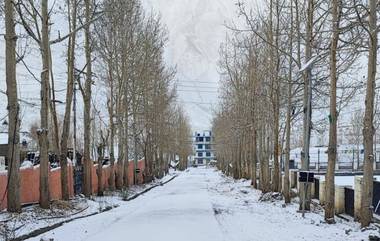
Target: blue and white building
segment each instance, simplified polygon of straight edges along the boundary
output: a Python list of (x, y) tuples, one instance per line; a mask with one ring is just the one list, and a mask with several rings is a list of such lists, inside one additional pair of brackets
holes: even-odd
[(204, 131), (202, 132), (195, 132), (194, 135), (193, 140), (194, 154), (192, 160), (193, 158), (193, 163), (197, 165), (207, 165), (212, 161), (215, 159), (213, 147), (213, 139), (211, 131)]

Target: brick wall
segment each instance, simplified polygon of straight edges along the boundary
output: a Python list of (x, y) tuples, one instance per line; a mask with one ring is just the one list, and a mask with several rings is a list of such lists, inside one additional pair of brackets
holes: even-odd
[[(35, 203), (38, 203), (39, 199), (39, 173), (40, 171), (38, 166), (22, 169), (20, 169), (21, 204)], [(55, 169), (51, 169), (49, 173), (49, 186), (51, 198), (53, 200), (58, 200), (62, 198), (61, 189), (61, 179), (60, 181), (61, 171), (60, 167)], [(7, 172), (0, 172), (0, 210), (7, 208), (7, 198), (5, 193), (7, 185)], [(74, 197), (74, 186), (73, 167), (68, 164), (68, 182), (70, 197)], [(102, 170), (102, 179), (104, 188), (107, 189), (109, 185), (109, 178), (112, 170), (110, 166), (105, 166)], [(93, 193), (97, 193), (98, 186), (97, 169), (97, 164), (93, 166), (92, 175), (92, 185)], [(141, 160), (138, 163), (138, 168), (142, 171), (137, 175), (138, 184), (143, 184), (143, 176), (142, 174), (145, 167), (145, 161)], [(134, 166), (133, 162), (129, 162), (128, 175), (129, 184), (133, 184), (133, 174)]]
[[(35, 203), (39, 202), (39, 182), (40, 184), (39, 175), (40, 170), (38, 166), (28, 168), (20, 169), (20, 196), (22, 204)], [(61, 183), (60, 178), (61, 172), (60, 168), (56, 168), (49, 171), (49, 185), (50, 195), (52, 200), (56, 200), (61, 199)], [(0, 174), (0, 210), (7, 208), (7, 198), (5, 193), (7, 186), (7, 174), (8, 173), (4, 172)], [(71, 198), (74, 194), (73, 181), (73, 170), (71, 165), (68, 165), (68, 179), (69, 191)]]

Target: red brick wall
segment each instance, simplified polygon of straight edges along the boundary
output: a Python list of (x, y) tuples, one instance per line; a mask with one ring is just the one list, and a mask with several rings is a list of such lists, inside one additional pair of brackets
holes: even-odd
[[(111, 168), (112, 167), (108, 166), (107, 167), (103, 167), (102, 172), (102, 177), (103, 185), (104, 189), (106, 189), (110, 186), (108, 181), (111, 173)], [(92, 175), (92, 187), (93, 193), (97, 193), (98, 187), (98, 183), (97, 170), (98, 166), (97, 164), (93, 166)], [(141, 170), (137, 177), (137, 181), (139, 185), (143, 183), (143, 176), (142, 174), (145, 168), (145, 161), (141, 159), (138, 163), (138, 168)], [(129, 163), (128, 172), (128, 180), (130, 185), (133, 184), (133, 176), (134, 164), (131, 160)], [(116, 172), (116, 164), (113, 171)]]
[[(145, 168), (145, 162), (144, 160), (140, 160), (138, 163), (137, 168), (141, 169), (140, 170), (140, 172), (137, 176), (137, 184), (143, 184), (143, 172)], [(133, 162), (129, 162), (128, 177), (129, 182), (130, 184), (133, 183), (133, 178), (134, 164)]]
[[(39, 167), (30, 167), (32, 168), (21, 169), (20, 172), (21, 184), (20, 182), (21, 194), (21, 204), (33, 203), (37, 203), (39, 200)], [(52, 200), (56, 200), (61, 199), (61, 183), (60, 179), (61, 173), (60, 167), (56, 169), (50, 170), (49, 175), (49, 186), (51, 198)], [(6, 191), (7, 181), (7, 173), (3, 171), (0, 175), (0, 210), (6, 209), (7, 205)], [(68, 165), (68, 182), (70, 197), (74, 197), (74, 186), (73, 167), (70, 165)], [(111, 170), (110, 166), (102, 168), (103, 180), (103, 184), (105, 189), (107, 189), (109, 185), (108, 180), (111, 172), (116, 170)], [(92, 185), (93, 193), (96, 193), (98, 189), (98, 180), (96, 170), (98, 165), (94, 165), (92, 172)], [(141, 160), (138, 163), (138, 167), (141, 171), (138, 175), (137, 179), (139, 184), (143, 184), (143, 176), (142, 174), (145, 167), (145, 161)], [(133, 162), (129, 162), (128, 175), (129, 183), (133, 184)]]
[[(20, 171), (20, 183), (21, 203), (24, 204), (31, 203), (35, 203), (39, 201), (39, 182), (40, 184), (39, 175), (40, 170), (38, 166), (22, 169)], [(49, 187), (51, 198), (52, 200), (56, 200), (61, 199), (61, 183), (60, 179), (61, 171), (59, 167), (58, 169), (50, 170), (49, 175)], [(7, 173), (5, 172), (0, 174), (0, 210), (7, 208), (7, 200), (5, 191), (7, 186)], [(68, 165), (68, 178), (69, 192), (71, 197), (75, 196), (74, 195), (73, 180), (73, 170), (71, 165)]]

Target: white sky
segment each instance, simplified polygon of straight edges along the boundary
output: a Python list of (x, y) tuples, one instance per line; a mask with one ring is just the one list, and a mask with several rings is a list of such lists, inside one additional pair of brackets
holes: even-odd
[(231, 19), (236, 18), (236, 8), (235, 4), (236, 0), (144, 0), (147, 9), (153, 8), (153, 11), (160, 13), (163, 23), (167, 26), (169, 33), (169, 41), (166, 51), (166, 59), (169, 64), (177, 67), (178, 90), (179, 100), (184, 106), (187, 113), (190, 119), (193, 130), (207, 130), (211, 128), (211, 123), (213, 111), (216, 107), (218, 99), (218, 91), (219, 75), (217, 69), (217, 62), (219, 58), (219, 49), (220, 45), (225, 39), (227, 30), (225, 24), (231, 23)]
[[(167, 63), (177, 69), (178, 100), (183, 106), (190, 119), (193, 130), (206, 130), (211, 128), (212, 110), (216, 108), (218, 97), (218, 89), (219, 75), (217, 71), (217, 63), (219, 56), (219, 47), (226, 37), (226, 31), (225, 24), (229, 24), (236, 16), (235, 0), (142, 0), (146, 10), (152, 10), (161, 15), (163, 23), (168, 30), (169, 42), (166, 48), (165, 56)], [(21, 63), (17, 65), (17, 75), (19, 86), (19, 97), (33, 103), (39, 104), (39, 94), (40, 86), (27, 71)], [(66, 89), (66, 69), (65, 58), (66, 42), (53, 46), (53, 65), (56, 82), (56, 89)], [(31, 71), (39, 78), (41, 66), (38, 48), (31, 40), (29, 46), (30, 52), (26, 55), (25, 60)], [(33, 107), (23, 104), (22, 111), (23, 130), (28, 130), (31, 123), (39, 120), (39, 106)], [(53, 19), (51, 35), (52, 40), (57, 36), (58, 30), (63, 36), (66, 32), (66, 24), (60, 24), (61, 19)], [(0, 93), (0, 118), (6, 115), (6, 96)], [(0, 90), (6, 91), (4, 74), (0, 82)], [(65, 90), (58, 94), (57, 99), (64, 100)], [(4, 39), (0, 37), (0, 49), (5, 49)], [(0, 61), (0, 71), (5, 71), (4, 61)], [(4, 59), (5, 52), (0, 50), (0, 58)], [(80, 55), (76, 61), (83, 62)], [(63, 105), (58, 107), (63, 114)], [(0, 30), (4, 32), (3, 25)], [(77, 114), (80, 118), (82, 113)], [(79, 62), (77, 67), (81, 68)]]

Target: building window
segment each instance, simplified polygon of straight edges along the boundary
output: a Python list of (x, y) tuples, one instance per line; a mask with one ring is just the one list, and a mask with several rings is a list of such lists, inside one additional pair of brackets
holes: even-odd
[(202, 157), (202, 155), (203, 157), (202, 152), (198, 152), (198, 157)]
[(210, 137), (206, 137), (206, 142), (210, 142), (211, 138), (210, 140)]
[(198, 144), (198, 149), (202, 149), (203, 147), (203, 145), (202, 144)]
[(210, 145), (208, 144), (206, 144), (205, 147), (206, 150), (210, 150)]
[(206, 157), (211, 157), (211, 153), (210, 152), (206, 152)]
[(203, 137), (199, 137), (199, 142), (203, 142), (204, 140), (204, 138)]
[(203, 164), (203, 159), (198, 159), (198, 164)]

